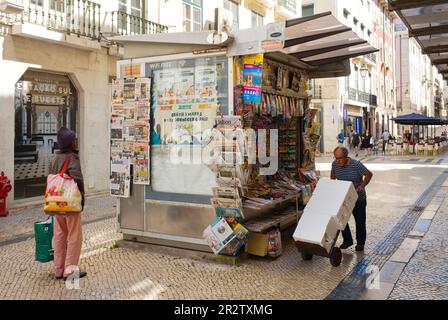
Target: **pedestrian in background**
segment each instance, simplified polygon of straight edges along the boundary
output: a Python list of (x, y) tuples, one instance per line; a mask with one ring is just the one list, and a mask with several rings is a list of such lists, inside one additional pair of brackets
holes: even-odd
[(386, 146), (389, 141), (391, 137), (391, 136), (387, 129), (385, 130), (384, 131), (382, 135), (383, 141), (382, 151), (383, 155), (386, 155)]
[(351, 144), (356, 157), (358, 157), (359, 150), (360, 138), (359, 134), (356, 132), (354, 132)]
[[(348, 149), (341, 147), (337, 147), (334, 151), (334, 156), (335, 160), (332, 164), (331, 175), (331, 179), (335, 180), (350, 181), (353, 183), (358, 195), (358, 199), (352, 213), (355, 219), (356, 227), (356, 236), (357, 244), (355, 248), (356, 251), (363, 251), (364, 249), (367, 234), (366, 229), (366, 214), (367, 198), (365, 189), (372, 179), (373, 175), (360, 161), (352, 159), (348, 156)], [(353, 240), (349, 224), (346, 227), (342, 232), (343, 242), (339, 249), (346, 249), (353, 245)]]
[(362, 136), (361, 149), (365, 150), (365, 156), (368, 157), (373, 146), (372, 139), (371, 135), (370, 134), (368, 129)]
[(337, 138), (338, 144), (339, 146), (343, 146), (344, 144), (345, 138), (344, 134), (344, 130), (340, 130), (342, 131), (337, 135), (336, 140)]
[[(54, 233), (53, 237), (54, 257), (54, 271), (56, 279), (65, 279), (73, 274), (78, 268), (82, 244), (82, 230), (81, 213), (67, 213), (63, 214), (56, 214), (54, 217)], [(72, 131), (66, 128), (61, 128), (57, 134), (57, 140), (60, 150), (55, 155), (50, 165), (49, 174), (59, 174), (64, 166), (67, 159), (68, 165), (65, 172), (74, 179), (82, 196), (82, 207), (84, 208), (85, 197), (84, 192), (84, 182), (80, 163), (79, 152), (77, 149), (76, 134)], [(79, 272), (79, 278), (86, 276), (86, 272)]]

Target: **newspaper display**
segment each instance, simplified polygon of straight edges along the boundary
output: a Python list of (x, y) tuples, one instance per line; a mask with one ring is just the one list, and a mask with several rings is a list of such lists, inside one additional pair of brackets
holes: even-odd
[[(111, 181), (110, 187), (112, 196), (121, 197), (126, 198), (130, 196), (131, 182), (135, 184), (150, 185), (150, 179), (149, 171), (150, 163), (150, 108), (151, 78), (127, 78), (125, 79), (115, 79), (112, 84), (112, 90), (113, 94), (112, 99), (110, 135), (111, 141), (110, 151), (111, 171), (110, 177)], [(131, 174), (131, 165), (133, 169)]]

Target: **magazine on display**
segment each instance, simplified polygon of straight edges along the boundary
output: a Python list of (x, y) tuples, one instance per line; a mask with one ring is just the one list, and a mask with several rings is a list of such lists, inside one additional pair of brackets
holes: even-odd
[(133, 184), (139, 184), (148, 185), (150, 177), (149, 172), (149, 152), (150, 148), (148, 143), (139, 143), (137, 142), (133, 144), (134, 146), (134, 159), (133, 163), (134, 173)]
[(235, 237), (233, 230), (230, 226), (225, 219), (217, 218), (213, 223), (204, 230), (203, 236), (208, 244), (215, 254), (219, 254)]
[(111, 191), (111, 195), (119, 197), (129, 197), (130, 185), (130, 158), (123, 156), (123, 152), (119, 144), (114, 144), (111, 150), (111, 185), (110, 183)]
[(112, 83), (112, 104), (122, 104), (123, 99), (124, 99), (123, 95), (124, 85), (124, 81), (121, 79), (114, 79)]

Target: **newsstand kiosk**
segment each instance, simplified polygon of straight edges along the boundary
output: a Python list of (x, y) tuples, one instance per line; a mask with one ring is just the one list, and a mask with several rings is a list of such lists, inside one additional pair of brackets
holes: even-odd
[[(244, 251), (261, 256), (278, 254), (280, 232), (290, 226), (296, 224), (317, 183), (318, 177), (314, 167), (314, 153), (320, 137), (321, 125), (316, 119), (316, 110), (309, 108), (310, 91), (308, 87), (309, 79), (350, 75), (349, 58), (377, 51), (329, 13), (296, 19), (232, 33), (210, 31), (186, 33), (171, 33), (115, 37), (111, 39), (124, 47), (124, 59), (117, 63), (117, 78), (114, 82), (111, 127), (111, 194), (119, 197), (117, 206), (119, 226), (125, 240), (231, 255)], [(204, 164), (204, 148), (215, 148), (231, 152), (231, 159), (242, 159), (238, 164), (234, 160), (216, 165)], [(266, 159), (261, 159), (262, 149), (252, 150), (255, 160), (247, 161), (251, 154), (248, 142), (252, 139), (259, 142), (264, 137)], [(242, 138), (237, 135), (249, 129), (251, 133)], [(234, 135), (229, 139), (224, 133), (231, 130)]]

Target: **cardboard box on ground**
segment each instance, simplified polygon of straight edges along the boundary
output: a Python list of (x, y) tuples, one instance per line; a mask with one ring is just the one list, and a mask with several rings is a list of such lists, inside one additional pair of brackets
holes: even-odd
[(293, 235), (295, 241), (305, 242), (318, 245), (324, 248), (329, 253), (335, 241), (338, 231), (343, 231), (349, 220), (356, 203), (358, 196), (352, 182), (333, 180), (322, 178), (318, 182), (315, 190), (310, 200), (305, 208), (297, 227)]

